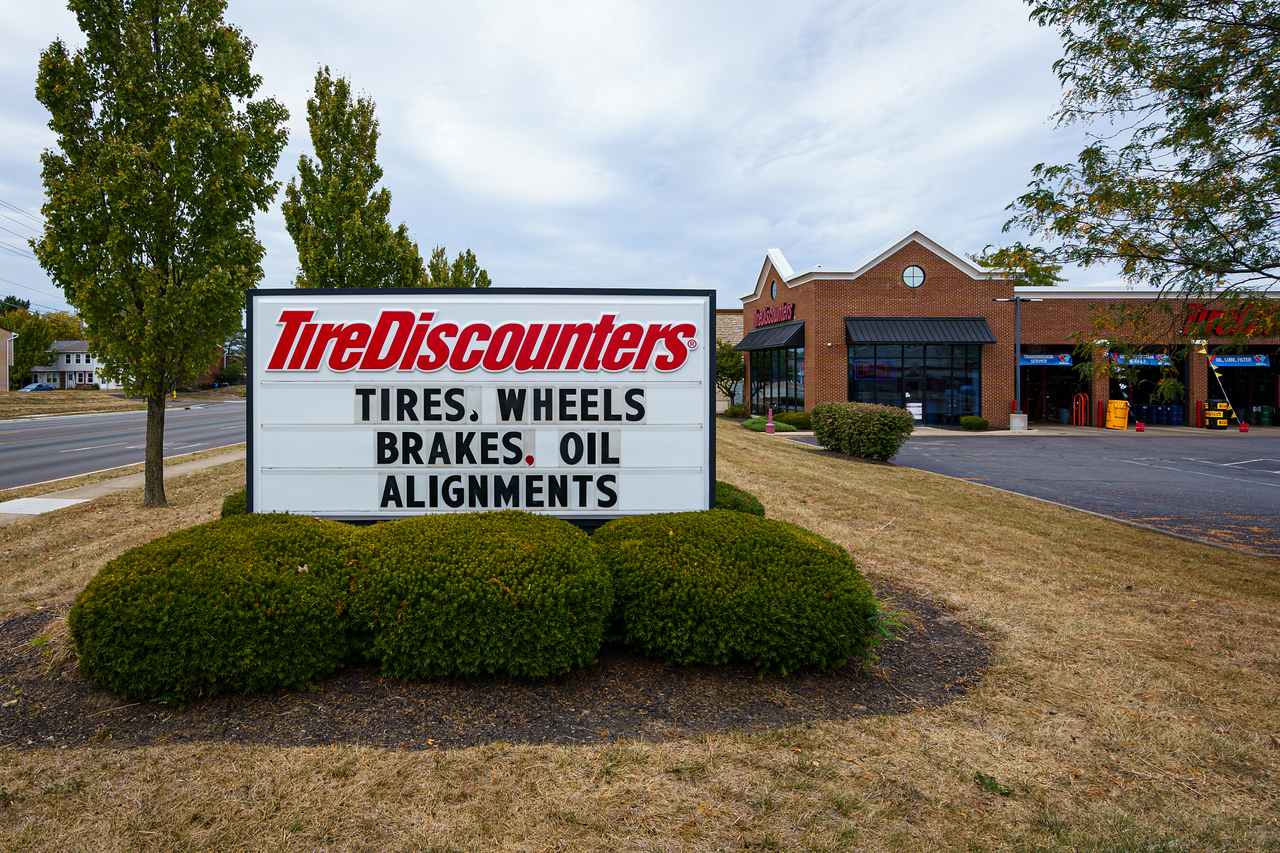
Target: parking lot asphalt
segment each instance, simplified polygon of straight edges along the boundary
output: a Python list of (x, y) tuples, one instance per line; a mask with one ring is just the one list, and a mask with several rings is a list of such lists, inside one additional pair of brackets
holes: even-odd
[(978, 433), (931, 428), (917, 429), (893, 463), (958, 478), (1154, 527), (1208, 542), (1280, 557), (1280, 427), (1251, 428), (1249, 433), (1173, 427), (1150, 427), (1144, 432), (1050, 425), (1022, 432), (998, 431)]

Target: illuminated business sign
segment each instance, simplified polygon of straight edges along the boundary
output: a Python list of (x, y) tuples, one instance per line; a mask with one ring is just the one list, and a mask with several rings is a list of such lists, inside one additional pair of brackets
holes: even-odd
[(423, 514), (512, 508), (576, 519), (597, 519), (644, 513), (707, 509), (714, 504), (714, 293), (709, 291), (421, 289), (417, 290), (254, 290), (249, 295), (249, 509), (254, 512), (280, 511), (347, 520), (394, 518)]
[(1024, 354), (1020, 355), (1020, 364), (1023, 366), (1072, 366), (1074, 357), (1070, 354)]
[(1211, 355), (1208, 360), (1213, 367), (1270, 367), (1269, 356), (1265, 355)]
[(1123, 354), (1113, 353), (1110, 358), (1117, 364), (1126, 364), (1140, 366), (1159, 366), (1166, 367), (1171, 366), (1171, 357), (1167, 354), (1135, 354), (1127, 356)]

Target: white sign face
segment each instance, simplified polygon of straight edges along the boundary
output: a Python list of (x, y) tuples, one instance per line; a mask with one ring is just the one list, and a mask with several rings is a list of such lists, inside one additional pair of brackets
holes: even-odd
[(578, 519), (600, 519), (644, 513), (704, 510), (714, 505), (714, 293), (706, 291), (419, 290), (255, 290), (249, 295), (249, 509), (253, 512), (280, 511), (346, 520), (406, 517), (426, 513), (516, 509)]

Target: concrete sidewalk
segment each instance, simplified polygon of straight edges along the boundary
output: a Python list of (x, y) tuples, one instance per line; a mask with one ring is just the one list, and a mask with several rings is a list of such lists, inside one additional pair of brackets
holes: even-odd
[[(88, 501), (94, 498), (144, 486), (144, 473), (137, 473), (51, 493), (33, 498), (21, 498), (0, 503), (0, 524), (8, 523)], [(235, 461), (246, 458), (246, 450), (242, 448), (227, 453), (165, 467), (163, 477), (167, 479)]]

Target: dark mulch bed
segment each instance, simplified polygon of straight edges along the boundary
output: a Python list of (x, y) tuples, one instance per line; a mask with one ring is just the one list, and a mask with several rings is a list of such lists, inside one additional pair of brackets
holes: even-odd
[(69, 672), (47, 675), (44, 654), (28, 644), (50, 617), (42, 612), (23, 614), (0, 623), (0, 747), (23, 749), (105, 744), (113, 747), (192, 742), (266, 743), (284, 745), (350, 744), (417, 749), (465, 746), (487, 742), (578, 744), (603, 740), (657, 740), (701, 733), (766, 729), (813, 721), (899, 713), (953, 701), (977, 684), (990, 658), (990, 641), (933, 604), (902, 589), (884, 586), (878, 591), (894, 608), (911, 614), (911, 628), (878, 650), (879, 661), (851, 663), (836, 673), (758, 678), (750, 666), (670, 667), (614, 649), (604, 649), (596, 666), (545, 680), (510, 679), (409, 683), (383, 678), (373, 666), (351, 667), (304, 691), (284, 690), (252, 695), (222, 695), (180, 708), (158, 703), (129, 703)]

